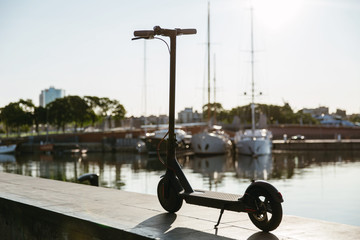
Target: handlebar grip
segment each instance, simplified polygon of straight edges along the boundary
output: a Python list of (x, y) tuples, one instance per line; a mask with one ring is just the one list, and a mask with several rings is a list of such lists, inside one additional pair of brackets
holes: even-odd
[(138, 31), (134, 31), (134, 36), (137, 37), (147, 37), (154, 36), (154, 31), (152, 30), (140, 30)]
[(178, 30), (178, 34), (188, 35), (192, 34), (196, 34), (197, 32), (197, 30), (195, 29), (176, 29)]

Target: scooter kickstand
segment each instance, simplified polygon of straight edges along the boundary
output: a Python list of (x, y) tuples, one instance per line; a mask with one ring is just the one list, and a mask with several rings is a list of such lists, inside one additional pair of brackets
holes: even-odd
[(220, 212), (220, 215), (218, 219), (217, 223), (214, 227), (214, 229), (217, 229), (218, 225), (219, 226), (222, 216), (224, 212), (224, 208), (222, 208)]

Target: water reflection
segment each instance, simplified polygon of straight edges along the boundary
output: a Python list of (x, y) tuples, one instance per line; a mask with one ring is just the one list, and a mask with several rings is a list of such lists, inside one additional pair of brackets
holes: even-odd
[(231, 156), (225, 155), (216, 155), (218, 156), (202, 157), (194, 156), (185, 167), (192, 169), (194, 173), (198, 173), (202, 175), (207, 190), (212, 190), (217, 189), (218, 185), (221, 184), (225, 173), (232, 170), (232, 160)]
[[(81, 175), (88, 172), (100, 174), (100, 186), (111, 187), (120, 189), (127, 184), (129, 184), (128, 179), (138, 177), (145, 172), (151, 173), (155, 176), (160, 176), (164, 172), (164, 167), (160, 161), (155, 157), (149, 157), (146, 155), (129, 153), (113, 154), (92, 153), (87, 155), (16, 155), (0, 154), (0, 171), (25, 175), (73, 182)], [(201, 177), (207, 189), (211, 190), (215, 188), (224, 181), (224, 177), (231, 175), (239, 179), (261, 179), (265, 180), (278, 179), (290, 179), (296, 174), (300, 174), (307, 169), (312, 167), (343, 163), (343, 164), (360, 161), (360, 156), (359, 152), (332, 152), (304, 151), (300, 152), (273, 153), (272, 155), (265, 155), (254, 158), (247, 156), (235, 156), (221, 155), (209, 157), (186, 156), (178, 157), (180, 164), (186, 169), (191, 170), (188, 174)]]
[(6, 154), (0, 154), (0, 163), (15, 162), (16, 160), (15, 156), (14, 155)]
[(348, 151), (344, 152), (334, 151), (301, 151), (299, 152), (286, 152), (273, 154), (273, 160), (272, 158), (273, 166), (272, 174), (271, 178), (276, 179), (288, 179), (292, 178), (296, 174), (301, 174), (305, 169), (310, 168), (331, 165), (343, 163), (349, 163), (353, 162), (360, 161), (360, 152), (356, 151)]
[(254, 179), (267, 180), (272, 177), (272, 155), (262, 155), (257, 157), (253, 157), (249, 156), (239, 155), (235, 160), (235, 164), (234, 162), (236, 174), (237, 178)]
[[(360, 166), (360, 151), (349, 151), (345, 152), (331, 151), (304, 151), (300, 152), (285, 152), (254, 158), (243, 156), (227, 156), (223, 155), (203, 158), (192, 156), (179, 156), (178, 159), (184, 170), (189, 181), (194, 188), (242, 194), (248, 185), (250, 179), (263, 179), (269, 181), (278, 187), (285, 197), (286, 201), (284, 210), (286, 214), (293, 214), (306, 217), (321, 218), (320, 216), (328, 220), (357, 225), (360, 221), (360, 208), (351, 203), (360, 201), (360, 191), (351, 187), (359, 185), (358, 170)], [(114, 154), (90, 153), (86, 155), (12, 155), (4, 154), (0, 155), (0, 171), (30, 176), (73, 182), (84, 173), (99, 173), (99, 183), (101, 187), (106, 187), (156, 195), (156, 188), (160, 176), (164, 174), (165, 168), (158, 159), (145, 155), (128, 153)], [(334, 208), (339, 202), (343, 202), (340, 212), (332, 213), (339, 208)], [(313, 205), (317, 205), (310, 211), (306, 210)], [(300, 193), (307, 198), (299, 198)]]

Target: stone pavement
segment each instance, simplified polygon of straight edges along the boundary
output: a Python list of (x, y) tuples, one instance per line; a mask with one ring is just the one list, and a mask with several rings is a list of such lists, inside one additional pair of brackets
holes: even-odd
[[(281, 240), (334, 239), (360, 239), (360, 227), (328, 222), (285, 215), (278, 229), (270, 233), (261, 232), (253, 225), (245, 213), (237, 213), (225, 211), (217, 231), (214, 229), (220, 210), (184, 204), (177, 214), (167, 214), (159, 204), (156, 196), (122, 191), (118, 190), (37, 178), (5, 173), (0, 173), (0, 200), (15, 203), (19, 203), (30, 206), (42, 211), (40, 215), (30, 216), (34, 219), (41, 217), (44, 212), (64, 216), (61, 221), (69, 221), (73, 218), (77, 221), (94, 224), (79, 235), (88, 237), (93, 226), (100, 226), (110, 231), (120, 239), (194, 239), (198, 240), (207, 239)], [(114, 239), (107, 233), (98, 232), (94, 239)]]

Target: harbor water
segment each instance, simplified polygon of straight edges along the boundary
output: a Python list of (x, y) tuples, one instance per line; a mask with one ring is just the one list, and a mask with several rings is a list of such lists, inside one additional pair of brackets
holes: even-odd
[[(208, 157), (186, 156), (177, 156), (189, 181), (194, 189), (211, 190), (215, 191), (242, 194), (249, 184), (251, 179), (267, 180), (281, 192), (284, 198), (283, 209), (285, 214), (318, 219), (328, 221), (360, 226), (360, 177), (360, 151), (339, 152), (335, 151), (305, 151), (301, 152), (282, 152), (256, 158), (244, 156), (229, 156), (225, 155)], [(157, 157), (151, 157), (145, 154), (123, 153), (89, 153), (85, 155), (37, 155), (33, 154), (25, 155), (14, 155), (4, 154), (0, 155), (0, 171), (28, 176), (75, 182), (78, 177), (85, 173), (99, 173), (99, 187), (104, 187), (155, 195), (158, 182), (165, 169)]]

